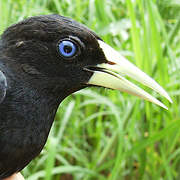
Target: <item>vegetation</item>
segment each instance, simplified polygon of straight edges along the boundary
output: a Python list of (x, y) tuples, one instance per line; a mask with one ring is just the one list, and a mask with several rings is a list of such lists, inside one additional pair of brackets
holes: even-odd
[[(107, 42), (157, 81), (168, 91), (173, 100), (173, 104), (169, 104), (164, 98), (160, 99), (169, 107), (168, 111), (157, 106), (121, 92), (104, 89), (91, 88), (80, 91), (69, 97), (60, 105), (60, 109), (58, 109), (56, 118), (47, 143), (40, 156), (33, 161), (28, 167), (22, 171), (27, 180), (35, 180), (40, 179), (51, 180), (124, 180), (135, 180), (139, 179), (152, 180), (161, 179), (165, 180), (180, 179), (180, 30), (180, 0), (174, 0), (76, 0), (0, 0), (0, 34), (8, 26), (27, 17), (42, 14), (49, 14), (56, 13), (70, 17), (86, 25), (93, 30)], [(156, 97), (160, 98), (158, 94), (154, 94), (149, 89), (145, 88)]]

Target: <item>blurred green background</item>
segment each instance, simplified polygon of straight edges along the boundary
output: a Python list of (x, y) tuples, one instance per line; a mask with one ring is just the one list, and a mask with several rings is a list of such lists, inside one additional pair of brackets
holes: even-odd
[(27, 17), (42, 14), (59, 14), (70, 17), (86, 25), (97, 33), (105, 41), (116, 49), (157, 81), (166, 89), (173, 100), (173, 104), (169, 104), (166, 100), (148, 89), (144, 87), (143, 88), (161, 100), (168, 106), (169, 110), (165, 110), (157, 106), (121, 92), (104, 89), (89, 88), (81, 91), (67, 98), (60, 106), (52, 129), (47, 143), (40, 156), (30, 163), (22, 172), (27, 180), (35, 180), (39, 179), (52, 180), (142, 180), (157, 180), (161, 179), (165, 180), (180, 179), (180, 30), (180, 0), (0, 0), (0, 34), (10, 25), (19, 21)]

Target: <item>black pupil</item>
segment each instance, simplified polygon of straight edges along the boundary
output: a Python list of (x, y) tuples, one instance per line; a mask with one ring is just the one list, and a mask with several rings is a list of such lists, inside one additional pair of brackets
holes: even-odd
[(67, 54), (72, 52), (72, 47), (67, 45), (65, 46), (64, 47), (64, 52), (67, 53)]

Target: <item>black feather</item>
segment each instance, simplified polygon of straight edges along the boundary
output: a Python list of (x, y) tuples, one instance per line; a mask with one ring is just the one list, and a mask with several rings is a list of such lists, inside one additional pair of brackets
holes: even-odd
[[(94, 65), (105, 62), (104, 55), (99, 46), (97, 40), (100, 39), (97, 35), (86, 27), (68, 18), (57, 15), (47, 15), (45, 16), (39, 16), (30, 18), (11, 26), (2, 34), (0, 44), (0, 68), (2, 72), (0, 70), (0, 101), (2, 102), (0, 105), (0, 179), (7, 177), (21, 170), (34, 158), (40, 153), (45, 144), (59, 104), (63, 99), (72, 93), (85, 87), (87, 87), (86, 83), (93, 73), (84, 71), (84, 67)], [(63, 58), (59, 54), (57, 46), (59, 42), (64, 38), (74, 39), (78, 45), (78, 52), (76, 56), (69, 59)], [(6, 87), (7, 82), (8, 86)]]
[(3, 73), (4, 72), (0, 71), (0, 103), (4, 100), (6, 93), (7, 83), (6, 78)]

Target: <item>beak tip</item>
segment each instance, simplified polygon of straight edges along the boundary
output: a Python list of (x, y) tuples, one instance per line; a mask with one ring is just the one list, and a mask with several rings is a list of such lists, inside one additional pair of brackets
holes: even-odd
[(167, 110), (168, 110), (168, 107), (161, 102), (159, 100), (158, 103), (154, 103)]
[(170, 103), (174, 103), (173, 102), (170, 96), (166, 93), (164, 96)]
[(168, 99), (170, 103), (173, 103), (172, 99), (169, 97), (169, 99)]
[(163, 106), (164, 109), (168, 110), (168, 107), (167, 106)]

